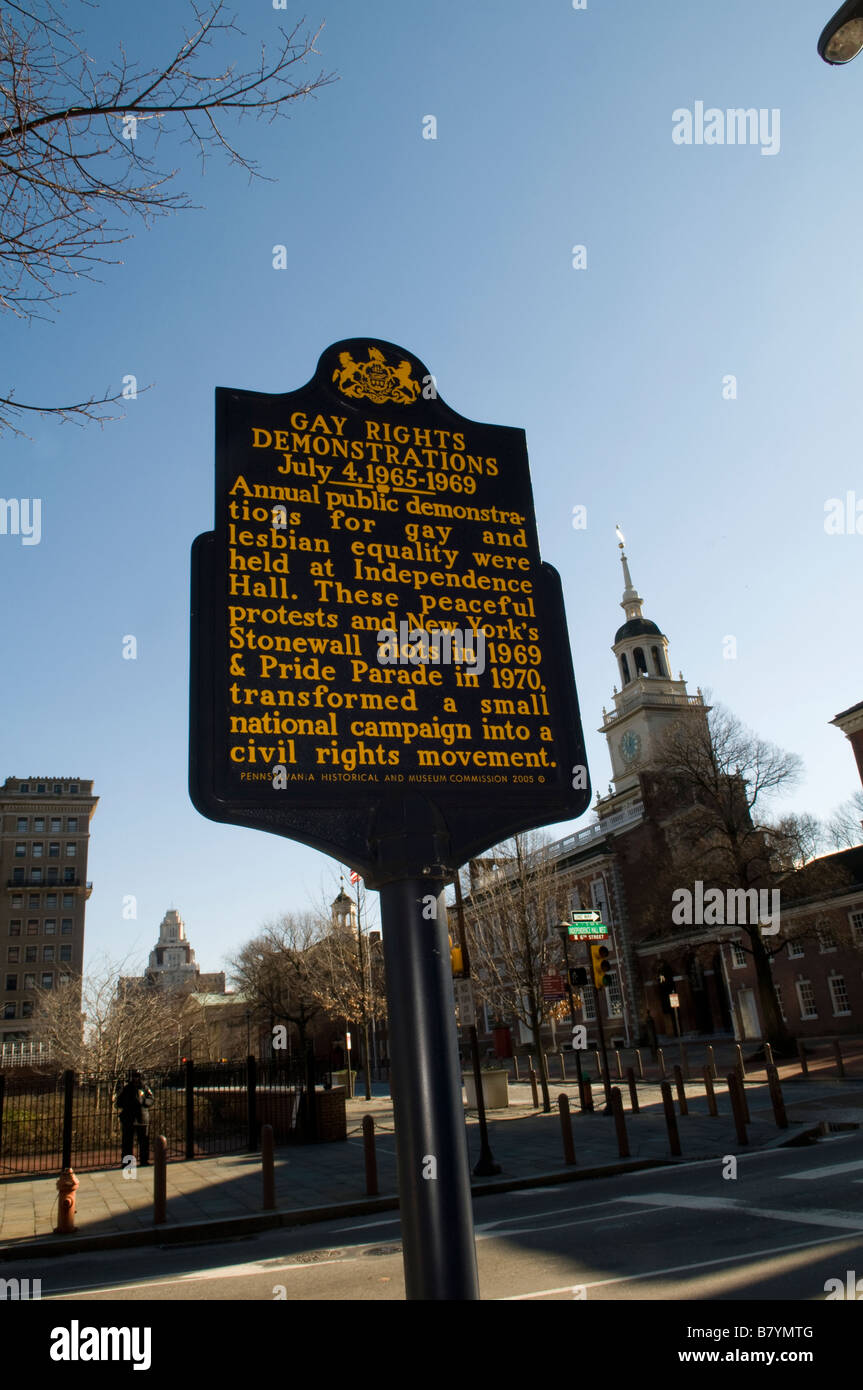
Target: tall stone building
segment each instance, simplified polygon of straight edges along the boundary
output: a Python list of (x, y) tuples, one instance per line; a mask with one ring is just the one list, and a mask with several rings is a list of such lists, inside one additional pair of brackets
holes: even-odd
[(33, 1043), (35, 990), (73, 988), (80, 992), (84, 944), (85, 906), (93, 885), (86, 879), (90, 823), (97, 804), (92, 782), (71, 777), (8, 777), (0, 790), (0, 882), (3, 891), (0, 912), (0, 947), (3, 953), (0, 1048), (8, 1054)]
[(205, 993), (217, 995), (225, 995), (225, 972), (202, 973), (195, 959), (195, 952), (186, 936), (185, 925), (176, 909), (170, 908), (160, 923), (158, 941), (150, 953), (147, 967), (142, 977), (123, 978), (120, 987), (142, 986), (182, 993)]

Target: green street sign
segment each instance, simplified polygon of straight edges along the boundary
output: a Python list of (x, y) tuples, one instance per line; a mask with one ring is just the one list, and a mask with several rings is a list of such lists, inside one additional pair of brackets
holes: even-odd
[(569, 927), (568, 935), (570, 939), (581, 940), (595, 940), (607, 938), (609, 934), (608, 925), (598, 921), (582, 921), (574, 921)]

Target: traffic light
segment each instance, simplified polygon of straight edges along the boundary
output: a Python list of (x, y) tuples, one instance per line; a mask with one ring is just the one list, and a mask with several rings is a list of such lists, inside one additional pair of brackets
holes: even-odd
[(463, 955), (461, 947), (453, 945), (452, 937), (449, 935), (449, 942), (451, 962), (451, 970), (453, 977), (460, 977), (464, 975), (463, 962)]
[(588, 977), (586, 967), (570, 967), (569, 971), (570, 983), (573, 987), (577, 987), (582, 988), (588, 984)]
[(597, 989), (607, 987), (608, 977), (611, 972), (611, 966), (609, 960), (609, 948), (604, 945), (591, 945), (590, 949), (592, 969), (594, 984)]

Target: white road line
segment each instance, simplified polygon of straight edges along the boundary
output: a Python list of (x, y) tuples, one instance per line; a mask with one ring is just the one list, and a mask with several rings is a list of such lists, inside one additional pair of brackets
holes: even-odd
[(781, 1175), (785, 1180), (816, 1180), (863, 1169), (863, 1159), (839, 1164), (833, 1164), (787, 1174)]
[(63, 1294), (43, 1295), (43, 1301), (61, 1301), (78, 1297), (80, 1293), (88, 1291), (121, 1292), (125, 1290), (142, 1290), (185, 1283), (201, 1282), (211, 1279), (225, 1279), (266, 1275), (291, 1271), (306, 1271), (337, 1263), (356, 1262), (357, 1257), (350, 1256), (301, 1264), (283, 1264), (264, 1267), (255, 1263), (230, 1267), (223, 1267), (177, 1275), (159, 1280), (143, 1280), (133, 1283), (119, 1284), (103, 1283), (77, 1286), (75, 1290)]
[(863, 1235), (863, 1213), (850, 1213), (827, 1209), (805, 1210), (776, 1210), (758, 1207), (739, 1199), (681, 1195), (659, 1192), (615, 1199), (622, 1204), (648, 1203), (656, 1207), (735, 1212), (744, 1215), (784, 1221), (793, 1224), (805, 1224), (835, 1227)]
[(559, 1293), (571, 1293), (574, 1288), (596, 1288), (617, 1284), (624, 1284), (662, 1276), (737, 1262), (746, 1262), (759, 1258), (785, 1254), (793, 1251), (834, 1244), (838, 1240), (852, 1239), (850, 1235), (797, 1243), (763, 1250), (744, 1252), (707, 1261), (700, 1261), (691, 1264), (660, 1268), (633, 1275), (623, 1276), (580, 1284), (571, 1284), (524, 1294), (507, 1296), (500, 1301), (520, 1301), (548, 1296)]

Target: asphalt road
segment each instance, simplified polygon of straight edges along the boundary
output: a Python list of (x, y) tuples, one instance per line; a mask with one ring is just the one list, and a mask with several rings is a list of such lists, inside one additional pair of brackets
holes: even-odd
[[(474, 1202), (481, 1295), (484, 1300), (825, 1300), (825, 1282), (834, 1278), (847, 1285), (849, 1271), (863, 1282), (863, 1134), (854, 1131), (807, 1147), (754, 1153), (738, 1160), (736, 1177), (731, 1175), (733, 1160), (702, 1162), (479, 1199)], [(273, 1231), (227, 1242), (65, 1256), (6, 1265), (4, 1275), (42, 1279), (42, 1300), (85, 1301), (351, 1300), (402, 1300), (404, 1295), (398, 1214), (387, 1214)]]

